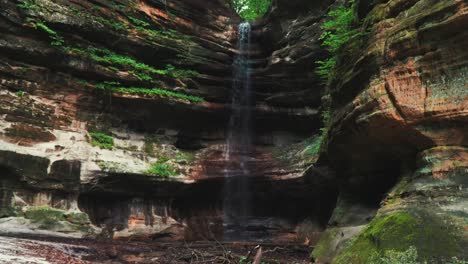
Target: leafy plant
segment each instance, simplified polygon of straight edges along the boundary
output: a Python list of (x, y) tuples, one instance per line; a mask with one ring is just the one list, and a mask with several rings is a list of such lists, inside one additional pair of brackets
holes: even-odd
[(128, 16), (129, 20), (134, 24), (137, 26), (140, 26), (145, 28), (146, 27), (150, 26), (150, 24), (149, 23), (136, 18), (131, 16)]
[(239, 263), (237, 264), (245, 264), (247, 260), (247, 257), (245, 256), (241, 256), (239, 259)]
[(127, 30), (128, 28), (128, 26), (124, 23), (118, 20), (114, 19), (107, 19), (103, 17), (99, 16), (96, 16), (95, 19), (100, 22), (104, 25), (110, 27), (114, 30), (119, 32), (123, 32)]
[(337, 62), (336, 57), (329, 57), (328, 59), (316, 61), (317, 66), (316, 68), (316, 72), (325, 83), (332, 78), (333, 74), (333, 70)]
[(197, 103), (205, 100), (201, 97), (188, 95), (181, 93), (171, 91), (158, 88), (152, 88), (130, 87), (125, 87), (121, 86), (119, 82), (105, 82), (96, 85), (96, 88), (111, 92), (117, 92), (129, 94), (155, 95), (159, 95), (164, 96), (180, 99), (186, 100)]
[(323, 60), (316, 61), (317, 67), (316, 72), (326, 83), (333, 76), (332, 72), (337, 62), (337, 56), (342, 47), (351, 40), (362, 35), (357, 28), (354, 27), (354, 23), (358, 20), (354, 8), (354, 0), (350, 0), (347, 4), (341, 4), (335, 9), (328, 12), (328, 17), (331, 19), (325, 23), (322, 27), (325, 31), (320, 38), (322, 41), (322, 45), (326, 50), (330, 52), (331, 56)]
[(23, 10), (38, 10), (39, 8), (39, 6), (35, 4), (36, 3), (32, 0), (20, 0), (20, 3), (16, 5), (19, 8)]
[(113, 137), (100, 132), (91, 132), (89, 133), (92, 139), (91, 144), (92, 146), (96, 146), (101, 148), (106, 149), (112, 150), (114, 146), (114, 141)]
[(271, 0), (233, 0), (232, 3), (234, 8), (239, 15), (243, 18), (247, 20), (254, 20), (263, 16), (269, 9), (271, 4)]
[(52, 46), (61, 46), (64, 44), (64, 40), (62, 37), (58, 35), (58, 33), (50, 28), (45, 24), (41, 22), (37, 22), (33, 24), (37, 27), (35, 28), (37, 28), (42, 30), (48, 34), (50, 39), (52, 40), (51, 43)]
[(150, 174), (159, 176), (164, 177), (169, 177), (178, 175), (178, 174), (175, 170), (174, 166), (171, 164), (164, 162), (158, 162), (151, 165), (151, 166), (146, 172)]
[(16, 92), (16, 95), (19, 97), (23, 97), (25, 94), (25, 92), (21, 90), (20, 90)]
[(134, 74), (139, 80), (146, 81), (150, 81), (153, 79), (150, 74), (166, 75), (175, 78), (182, 78), (180, 79), (190, 78), (199, 74), (195, 71), (191, 70), (183, 70), (177, 69), (172, 65), (166, 65), (166, 69), (157, 69), (153, 67), (127, 56), (122, 55), (106, 49), (102, 49), (93, 47), (89, 47), (85, 49), (67, 47), (66, 51), (73, 53), (78, 54), (89, 57), (91, 59), (97, 62), (104, 63), (109, 65), (114, 69), (118, 69), (113, 66), (120, 66), (125, 68), (130, 69), (129, 72)]

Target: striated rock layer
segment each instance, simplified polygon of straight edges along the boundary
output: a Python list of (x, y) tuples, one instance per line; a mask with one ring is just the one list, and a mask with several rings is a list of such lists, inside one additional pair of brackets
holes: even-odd
[(359, 1), (356, 6), (362, 23), (362, 31), (367, 30), (368, 34), (361, 43), (350, 43), (345, 49), (352, 52), (343, 52), (334, 80), (329, 86), (333, 115), (329, 133), (327, 158), (337, 174), (340, 182), (340, 197), (326, 232), (322, 237), (312, 255), (318, 262), (347, 263), (368, 263), (372, 257), (388, 250), (405, 251), (411, 246), (415, 246), (420, 259), (436, 263), (446, 263), (453, 257), (467, 259), (468, 228), (468, 169), (467, 165), (468, 125), (468, 89), (466, 80), (468, 61), (466, 28), (468, 21), (466, 1), (430, 1), (424, 0), (406, 1), (392, 0), (375, 2)]
[[(120, 1), (60, 1), (0, 0), (0, 222), (0, 231), (81, 237), (89, 235), (111, 238), (160, 239), (221, 239), (223, 234), (223, 171), (231, 164), (223, 157), (230, 98), (232, 61), (236, 51), (238, 17), (220, 0)], [(320, 38), (327, 11), (344, 1), (295, 1), (277, 0), (264, 18), (253, 23), (250, 54), (254, 95), (254, 144), (251, 156), (253, 200), (256, 211), (246, 228), (254, 239), (317, 244), (311, 256), (319, 263), (369, 263), (370, 259), (389, 250), (404, 251), (414, 245), (421, 259), (443, 264), (453, 257), (467, 258), (468, 142), (467, 31), (468, 19), (466, 1), (401, 0), (355, 1), (354, 7), (363, 36), (348, 43), (340, 52), (333, 79), (325, 86), (315, 72), (315, 61), (326, 58)], [(330, 106), (331, 121), (325, 130), (328, 134), (319, 158), (321, 114), (326, 114)]]
[[(101, 1), (2, 0), (0, 4), (0, 206), (0, 231), (8, 233), (30, 233), (50, 235), (97, 236), (118, 238), (183, 239), (222, 238), (223, 171), (227, 164), (222, 156), (229, 113), (232, 63), (236, 51), (238, 16), (221, 0), (133, 1), (129, 0)], [(287, 81), (280, 87), (267, 87), (262, 80), (253, 113), (255, 124), (255, 144), (251, 159), (255, 169), (252, 174), (257, 212), (250, 228), (256, 236), (303, 242), (316, 236), (327, 220), (331, 207), (309, 202), (320, 196), (330, 196), (331, 205), (336, 197), (333, 179), (324, 174), (319, 180), (304, 176), (304, 172), (317, 157), (307, 152), (311, 132), (318, 127), (318, 96), (313, 103), (286, 103), (287, 99), (303, 93), (306, 84), (290, 93)], [(288, 203), (294, 203), (303, 208), (302, 212), (292, 212)], [(271, 50), (254, 50), (268, 57)], [(78, 223), (70, 218), (70, 214), (80, 217)], [(275, 195), (278, 202), (273, 204), (269, 197)], [(270, 34), (259, 32), (259, 40)], [(312, 95), (320, 94), (316, 88)], [(296, 83), (306, 82), (305, 77)]]

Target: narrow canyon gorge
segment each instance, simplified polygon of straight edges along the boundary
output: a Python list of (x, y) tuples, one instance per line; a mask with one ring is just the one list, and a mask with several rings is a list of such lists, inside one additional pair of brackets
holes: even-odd
[[(468, 4), (466, 0), (84, 0), (0, 0), (0, 263), (319, 263), (356, 264), (468, 263)], [(255, 19), (246, 19), (247, 3), (261, 3), (264, 11)]]

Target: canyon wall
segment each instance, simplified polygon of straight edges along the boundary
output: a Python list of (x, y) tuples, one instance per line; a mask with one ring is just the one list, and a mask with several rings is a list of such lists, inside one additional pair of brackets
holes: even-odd
[[(165, 1), (138, 0), (58, 1), (0, 0), (0, 228), (1, 232), (146, 239), (201, 239), (222, 237), (223, 178), (225, 137), (229, 111), (233, 59), (236, 53), (237, 26), (242, 20), (222, 1), (181, 0)], [(467, 32), (468, 16), (465, 1), (404, 0), (356, 1), (357, 24), (363, 36), (348, 43), (340, 52), (332, 80), (326, 85), (315, 72), (316, 62), (330, 55), (321, 47), (322, 24), (327, 20), (327, 12), (344, 1), (275, 0), (267, 16), (253, 23), (250, 55), (254, 96), (254, 146), (251, 158), (255, 207), (259, 209), (251, 227), (253, 234), (279, 241), (317, 244), (311, 257), (320, 263), (367, 263), (372, 255), (391, 249), (402, 251), (414, 245), (421, 257), (438, 262), (448, 261), (451, 257), (466, 258), (468, 214), (467, 204), (468, 142)], [(331, 121), (323, 124), (321, 116), (329, 112)], [(319, 141), (322, 126), (328, 134)]]
[[(0, 12), (0, 114), (1, 231), (5, 233), (24, 233), (75, 236), (98, 236), (118, 238), (167, 239), (191, 239), (222, 238), (223, 170), (227, 165), (223, 155), (229, 112), (233, 57), (236, 53), (237, 26), (242, 20), (222, 1), (98, 1), (2, 0)], [(258, 219), (252, 222), (252, 228), (265, 236), (271, 234), (278, 239), (306, 241), (306, 237), (298, 234), (298, 229), (306, 229), (315, 235), (326, 222), (332, 207), (310, 202), (322, 195), (331, 196), (330, 204), (334, 203), (336, 188), (327, 182), (316, 192), (305, 191), (312, 185), (310, 176), (304, 178), (304, 172), (318, 156), (306, 154), (311, 130), (318, 128), (318, 102), (284, 103), (282, 97), (295, 98), (288, 91), (287, 76), (281, 76), (284, 84), (267, 92), (261, 89), (255, 95), (257, 103), (254, 109), (255, 141), (251, 161), (255, 165), (252, 173)], [(262, 68), (270, 51), (258, 48), (257, 53)], [(308, 209), (298, 212), (290, 211), (289, 202)], [(296, 91), (304, 94), (305, 86)], [(316, 217), (310, 211), (320, 212)]]
[(467, 150), (468, 122), (467, 52), (465, 48), (468, 44), (466, 28), (468, 21), (466, 1), (429, 1), (425, 0), (405, 1), (392, 0), (388, 1), (357, 1), (356, 8), (365, 37), (348, 43), (341, 52), (334, 78), (328, 87), (328, 96), (331, 100), (331, 123), (329, 127), (327, 150), (322, 156), (334, 170), (340, 183), (340, 195), (328, 228), (312, 254), (319, 262), (348, 263), (367, 263), (373, 255), (389, 250), (406, 251), (411, 245), (416, 248), (420, 258), (435, 263), (446, 263), (453, 257), (466, 258), (468, 237), (467, 183), (468, 167)]

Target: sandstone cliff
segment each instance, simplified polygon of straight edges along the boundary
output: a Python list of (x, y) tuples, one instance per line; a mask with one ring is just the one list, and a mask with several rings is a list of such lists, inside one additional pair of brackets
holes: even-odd
[[(223, 171), (230, 163), (223, 158), (231, 92), (233, 59), (237, 52), (237, 25), (242, 21), (222, 0), (92, 0), (0, 0), (0, 232), (41, 234), (59, 236), (155, 239), (165, 240), (223, 238)], [(326, 1), (276, 0), (265, 17), (252, 23), (252, 42), (249, 52), (255, 103), (253, 108), (254, 146), (249, 161), (256, 168), (252, 172), (256, 217), (251, 223), (252, 234), (282, 242), (311, 242), (315, 247), (311, 257), (319, 263), (368, 263), (372, 256), (390, 250), (404, 251), (414, 245), (421, 259), (443, 263), (454, 257), (467, 258), (468, 238), (468, 88), (466, 83), (468, 60), (467, 3), (462, 0), (437, 1), (433, 0)], [(326, 85), (316, 73), (316, 62), (329, 56), (320, 43), (328, 11), (343, 3), (351, 5), (357, 17), (354, 25), (362, 34), (340, 50), (332, 78)]]

